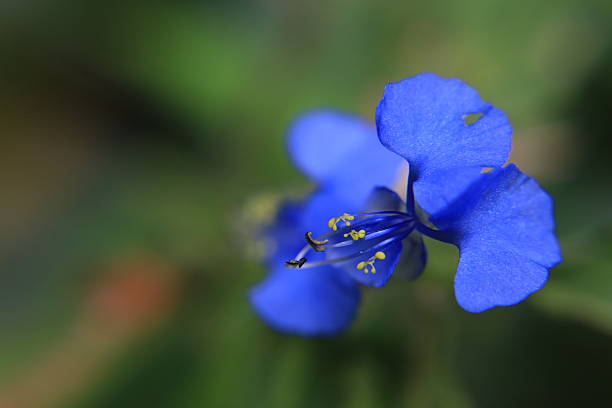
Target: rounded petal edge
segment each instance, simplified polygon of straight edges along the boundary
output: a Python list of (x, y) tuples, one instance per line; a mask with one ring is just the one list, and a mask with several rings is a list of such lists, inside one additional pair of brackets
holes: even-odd
[(337, 335), (344, 331), (354, 320), (361, 297), (359, 288), (353, 281), (340, 270), (330, 267), (322, 267), (304, 270), (296, 269), (280, 269), (274, 272), (263, 282), (251, 289), (249, 296), (250, 303), (257, 314), (271, 327), (280, 332), (309, 337), (323, 337)]
[[(383, 97), (376, 110), (376, 120), (379, 139), (385, 147), (406, 159), (410, 166), (411, 178), (415, 183), (417, 200), (424, 209), (431, 214), (441, 210), (460, 193), (463, 188), (477, 177), (480, 170), (489, 167), (498, 168), (507, 162), (511, 148), (512, 126), (503, 111), (482, 100), (477, 91), (459, 79), (447, 79), (431, 73), (423, 73), (386, 86)], [(465, 182), (452, 175), (460, 171)], [(435, 192), (427, 193), (433, 188)]]
[(455, 283), (457, 300), (464, 309), (471, 312), (480, 312), (498, 306), (510, 306), (518, 303), (543, 287), (548, 280), (549, 269), (561, 262), (561, 250), (554, 231), (555, 227), (552, 198), (535, 181), (512, 164), (485, 174), (445, 211), (431, 218), (449, 240), (460, 248), (460, 258)]

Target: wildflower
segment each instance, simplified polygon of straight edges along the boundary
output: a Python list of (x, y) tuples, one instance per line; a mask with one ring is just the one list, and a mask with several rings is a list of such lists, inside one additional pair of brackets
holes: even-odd
[[(475, 90), (457, 79), (444, 79), (432, 74), (422, 74), (387, 86), (376, 113), (377, 131), (358, 119), (325, 111), (314, 112), (299, 119), (290, 130), (290, 150), (297, 165), (320, 186), (303, 204), (286, 204), (268, 235), (278, 245), (268, 260), (273, 270), (268, 278), (251, 292), (251, 303), (262, 318), (278, 330), (304, 335), (328, 335), (342, 331), (354, 318), (360, 297), (358, 284), (377, 287), (385, 286), (397, 267), (398, 273), (410, 278), (417, 278), (424, 268), (427, 256), (421, 235), (456, 245), (461, 253), (455, 281), (455, 293), (459, 304), (467, 311), (480, 312), (498, 306), (514, 305), (542, 287), (548, 279), (548, 270), (562, 260), (554, 231), (552, 200), (533, 179), (524, 174), (513, 164), (506, 165), (511, 147), (511, 125), (502, 111), (483, 101)], [(390, 189), (398, 175), (403, 158), (409, 164), (405, 201)]]

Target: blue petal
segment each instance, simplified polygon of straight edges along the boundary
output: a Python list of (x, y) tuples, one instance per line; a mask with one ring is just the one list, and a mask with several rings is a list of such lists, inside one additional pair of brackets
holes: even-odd
[(481, 167), (467, 167), (448, 170), (441, 170), (430, 174), (426, 177), (418, 180), (414, 183), (414, 192), (420, 206), (430, 214), (435, 214), (439, 211), (443, 210), (456, 199), (477, 179), (481, 176)]
[(361, 206), (375, 185), (391, 186), (399, 177), (403, 161), (400, 157), (381, 146), (374, 126), (358, 117), (330, 110), (318, 110), (303, 115), (296, 120), (289, 129), (289, 151), (297, 166), (307, 175), (323, 187), (334, 191), (338, 197), (353, 204)]
[(496, 306), (509, 306), (520, 302), (532, 293), (542, 288), (548, 279), (548, 270), (561, 261), (561, 252), (554, 231), (553, 199), (534, 180), (523, 173), (513, 164), (484, 175), (466, 191), (462, 197), (442, 212), (431, 219), (460, 250), (460, 260), (455, 281), (455, 291), (458, 302), (467, 311), (480, 312)]
[(283, 332), (307, 336), (323, 336), (336, 334), (344, 330), (354, 319), (360, 299), (360, 292), (356, 284), (342, 271), (331, 267), (320, 267), (309, 269), (294, 269), (280, 268), (272, 273), (264, 282), (253, 288), (250, 294), (250, 298), (252, 305), (260, 317), (275, 329)]
[[(441, 202), (430, 197), (421, 198), (427, 188), (420, 188), (419, 183), (431, 185), (437, 184), (438, 194), (442, 193), (445, 200), (453, 199), (456, 195), (457, 187), (453, 181), (447, 181), (443, 175), (455, 169), (497, 167), (503, 165), (508, 159), (511, 148), (511, 140), (512, 128), (504, 113), (481, 99), (476, 90), (457, 79), (445, 79), (433, 74), (421, 74), (397, 83), (392, 83), (386, 86), (383, 98), (377, 108), (376, 116), (379, 138), (384, 146), (405, 158), (410, 164), (411, 177), (415, 182), (416, 197), (425, 210), (431, 213), (441, 209)], [(483, 115), (474, 123), (467, 125), (464, 120), (465, 116), (478, 113)]]
[(413, 280), (418, 278), (424, 270), (427, 262), (428, 256), (426, 247), (423, 241), (422, 236), (418, 231), (413, 231), (409, 236), (402, 241), (403, 251), (396, 268), (396, 274), (401, 278), (409, 280)]

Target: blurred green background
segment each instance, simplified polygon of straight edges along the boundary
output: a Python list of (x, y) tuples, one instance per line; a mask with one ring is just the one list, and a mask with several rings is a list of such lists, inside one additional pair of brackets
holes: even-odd
[[(0, 408), (61, 407), (543, 407), (606, 406), (612, 404), (612, 148), (612, 3), (608, 0), (545, 0), (531, 3), (486, 0), (381, 2), (373, 0), (290, 1), (145, 1), (3, 0), (0, 13)], [(508, 114), (515, 127), (513, 161), (538, 179), (554, 196), (565, 262), (553, 270), (548, 287), (520, 305), (475, 315), (462, 311), (454, 300), (452, 283), (457, 257), (455, 249), (429, 241), (430, 263), (423, 278), (413, 283), (395, 282), (383, 290), (367, 290), (358, 320), (348, 333), (330, 340), (308, 340), (276, 334), (255, 317), (246, 300), (247, 289), (264, 277), (253, 232), (275, 196), (304, 193), (311, 187), (285, 155), (284, 130), (296, 113), (325, 105), (371, 117), (386, 83), (425, 71), (462, 78)]]

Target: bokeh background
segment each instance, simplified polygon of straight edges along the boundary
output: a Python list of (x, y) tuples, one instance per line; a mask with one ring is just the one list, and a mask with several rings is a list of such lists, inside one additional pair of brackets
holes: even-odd
[[(612, 81), (612, 3), (608, 0), (551, 0), (520, 2), (482, 0), (381, 2), (374, 0), (297, 1), (293, 0), (224, 1), (2, 0), (0, 12), (0, 408), (69, 407), (543, 407), (606, 406), (612, 403)], [(293, 167), (285, 153), (284, 130), (294, 116), (303, 110), (328, 105), (371, 118), (385, 84), (426, 70), (464, 79), (508, 114), (515, 127), (513, 159), (553, 193), (565, 262), (553, 270), (548, 287), (519, 306), (473, 315), (459, 309), (451, 288), (457, 257), (455, 249), (429, 241), (431, 264), (418, 282), (393, 282), (382, 290), (367, 290), (358, 320), (349, 332), (332, 340), (308, 340), (276, 334), (257, 319), (246, 301), (247, 289), (266, 275), (259, 261), (261, 243), (253, 233), (283, 194), (303, 195), (313, 186)]]

